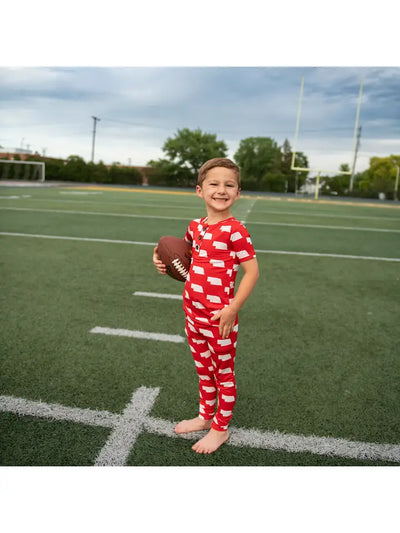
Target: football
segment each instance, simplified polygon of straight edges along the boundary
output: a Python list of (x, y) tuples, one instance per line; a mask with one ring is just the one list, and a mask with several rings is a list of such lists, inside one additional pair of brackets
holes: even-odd
[(161, 260), (166, 266), (167, 274), (174, 279), (180, 281), (185, 282), (189, 271), (191, 260), (191, 244), (180, 238), (172, 236), (163, 236), (159, 239), (158, 246), (158, 255)]

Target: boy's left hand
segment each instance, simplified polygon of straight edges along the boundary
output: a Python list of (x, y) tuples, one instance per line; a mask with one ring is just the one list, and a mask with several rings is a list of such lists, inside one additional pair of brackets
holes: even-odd
[(220, 335), (223, 339), (227, 339), (233, 330), (235, 324), (237, 313), (231, 306), (227, 306), (216, 313), (214, 315), (211, 319), (211, 321), (215, 321), (220, 320), (219, 327), (219, 331)]

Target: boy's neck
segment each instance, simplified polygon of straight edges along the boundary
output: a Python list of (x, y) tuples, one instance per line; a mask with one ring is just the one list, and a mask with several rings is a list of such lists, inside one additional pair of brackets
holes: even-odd
[(207, 224), (209, 225), (213, 225), (232, 217), (233, 216), (230, 211), (229, 212), (219, 213), (207, 213)]

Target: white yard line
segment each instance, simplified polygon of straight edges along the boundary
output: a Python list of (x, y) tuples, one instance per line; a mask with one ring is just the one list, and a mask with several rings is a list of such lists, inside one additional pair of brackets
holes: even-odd
[[(1, 210), (21, 211), (40, 212), (45, 212), (63, 214), (93, 216), (99, 216), (146, 219), (152, 219), (175, 220), (189, 221), (189, 217), (177, 217), (153, 215), (125, 214), (119, 213), (95, 212), (91, 212), (71, 210), (43, 209), (6, 207), (0, 207)], [(290, 227), (298, 228), (321, 229), (352, 231), (380, 232), (389, 233), (400, 233), (400, 229), (371, 228), (363, 227), (318, 225), (308, 224), (284, 223), (280, 223), (256, 221), (246, 222), (246, 220), (256, 200), (254, 200), (251, 206), (247, 210), (244, 217), (240, 220), (244, 223), (267, 226)]]
[[(39, 401), (28, 400), (11, 396), (0, 396), (0, 411), (26, 416), (44, 418), (55, 421), (62, 420), (94, 426), (99, 426), (113, 429), (112, 433), (97, 457), (95, 465), (123, 466), (133, 448), (139, 434), (143, 431), (167, 437), (194, 440), (202, 436), (203, 432), (177, 435), (174, 431), (175, 422), (156, 418), (149, 415), (160, 389), (154, 388), (140, 387), (132, 396), (131, 400), (122, 414), (86, 409), (73, 408), (57, 404), (49, 404)], [(282, 433), (278, 431), (264, 431), (230, 427), (230, 437), (226, 444), (231, 446), (270, 450), (280, 450), (290, 453), (307, 453), (335, 457), (341, 457), (359, 460), (382, 461), (400, 463), (400, 444), (372, 443), (337, 438), (299, 435)]]
[(105, 445), (100, 452), (95, 462), (95, 466), (121, 466), (125, 465), (131, 451), (139, 435), (142, 431), (147, 416), (153, 407), (155, 401), (159, 393), (159, 389), (140, 387), (132, 396), (131, 401), (126, 407), (114, 428)]
[(93, 242), (120, 244), (140, 245), (149, 246), (156, 246), (157, 243), (153, 242), (136, 241), (120, 240), (111, 239), (93, 238), (66, 236), (49, 235), (37, 234), (17, 233), (11, 232), (0, 232), (0, 235), (9, 236), (22, 237), (41, 238), (45, 239), (68, 240), (76, 241)]
[[(0, 235), (7, 236), (16, 237), (37, 238), (63, 240), (106, 243), (151, 246), (155, 247), (157, 243), (153, 242), (119, 240), (108, 239), (92, 238), (64, 236), (33, 234), (10, 232), (0, 232)], [(309, 252), (288, 251), (272, 250), (264, 250), (258, 249), (255, 253), (276, 254), (281, 254), (305, 256), (312, 256), (334, 258), (356, 259), (395, 262), (400, 262), (400, 258), (375, 257), (371, 256), (348, 255), (342, 254), (317, 253)]]
[(246, 223), (248, 225), (252, 224), (257, 225), (269, 226), (290, 227), (299, 228), (322, 229), (352, 231), (380, 232), (389, 233), (400, 233), (400, 229), (394, 229), (376, 228), (339, 226), (317, 225), (309, 224), (287, 223), (261, 222), (254, 221), (250, 221)]
[(185, 342), (185, 338), (179, 335), (174, 335), (133, 330), (121, 329), (117, 328), (99, 327), (94, 327), (89, 333), (100, 334), (115, 336), (128, 337), (148, 340), (152, 340), (168, 342), (181, 343)]
[[(189, 209), (188, 206), (184, 206), (175, 204), (138, 203), (134, 202), (120, 202), (105, 200), (81, 200), (76, 198), (72, 199), (64, 198), (35, 198), (30, 195), (12, 196), (0, 195), (0, 199), (13, 199), (30, 198), (30, 201), (37, 202), (49, 202), (83, 204), (90, 205), (113, 205), (135, 207), (151, 207), (158, 208)], [(253, 211), (260, 214), (275, 215), (279, 216), (283, 215), (309, 217), (320, 217), (340, 219), (342, 218), (349, 219), (382, 220), (400, 221), (400, 217), (379, 216), (367, 215), (349, 215), (337, 213), (327, 213), (318, 211), (308, 212), (273, 210), (268, 209), (263, 211), (262, 209)], [(69, 193), (64, 193), (60, 192), (60, 194), (71, 194)], [(103, 194), (101, 193), (91, 193), (94, 194)]]
[[(35, 202), (46, 202), (44, 203), (55, 202), (61, 204), (84, 204), (90, 206), (95, 206), (104, 205), (108, 206), (112, 205), (123, 206), (127, 206), (131, 208), (142, 207), (154, 207), (160, 209), (169, 208), (176, 209), (180, 209), (189, 210), (194, 208), (192, 207), (185, 206), (174, 204), (164, 204), (146, 203), (142, 203), (118, 201), (111, 201), (103, 199), (98, 199), (90, 200), (74, 198), (73, 199), (65, 198), (37, 198), (26, 195), (22, 195), (22, 196), (14, 198), (19, 198), (30, 197), (30, 201)], [(5, 197), (0, 195), (0, 199)]]
[(172, 294), (161, 293), (147, 292), (143, 292), (137, 291), (132, 294), (135, 296), (139, 296), (156, 298), (169, 299), (183, 300), (183, 299), (182, 295)]
[(368, 260), (383, 261), (396, 262), (400, 262), (400, 258), (390, 258), (382, 257), (362, 256), (355, 255), (337, 254), (321, 253), (305, 252), (285, 251), (273, 250), (255, 250), (256, 253), (275, 254), (291, 255), (310, 256), (321, 257), (338, 258), (351, 259)]
[(256, 198), (249, 200), (250, 205), (247, 204), (245, 207), (245, 211), (244, 216), (240, 217), (236, 217), (239, 218), (241, 223), (244, 224), (246, 223), (247, 218), (249, 215), (251, 211), (257, 200), (257, 198)]
[(319, 212), (301, 212), (291, 211), (269, 210), (256, 210), (256, 212), (260, 214), (275, 215), (283, 215), (309, 217), (321, 217), (339, 219), (341, 218), (350, 219), (381, 220), (390, 220), (400, 222), (400, 217), (392, 217), (382, 216), (382, 217), (370, 215), (354, 215), (338, 214)]
[(180, 220), (190, 222), (190, 217), (176, 217), (156, 215), (126, 214), (119, 213), (99, 212), (92, 212), (72, 210), (56, 209), (50, 209), (28, 208), (0, 207), (1, 210), (21, 211), (40, 212), (45, 212), (61, 214), (76, 215), (94, 216), (115, 217), (129, 218), (150, 219)]
[(103, 193), (104, 192), (98, 191), (94, 192), (84, 191), (59, 191), (59, 194), (64, 195), (102, 195)]
[(84, 408), (67, 407), (59, 404), (47, 403), (40, 401), (34, 401), (21, 398), (16, 398), (12, 396), (0, 396), (0, 411), (13, 413), (26, 416), (44, 418), (52, 420), (73, 422), (93, 426), (112, 428), (117, 424), (121, 415), (112, 413), (105, 411), (100, 411)]

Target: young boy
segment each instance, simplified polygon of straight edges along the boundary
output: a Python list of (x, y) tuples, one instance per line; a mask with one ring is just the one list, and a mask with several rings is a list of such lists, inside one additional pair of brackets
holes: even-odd
[[(200, 401), (199, 416), (193, 419), (180, 421), (175, 428), (175, 433), (187, 433), (206, 429), (210, 431), (191, 448), (198, 453), (212, 453), (229, 439), (228, 426), (236, 399), (236, 387), (234, 367), (238, 329), (238, 312), (251, 293), (259, 276), (257, 261), (249, 234), (244, 226), (231, 215), (231, 208), (240, 195), (240, 172), (238, 166), (227, 158), (215, 158), (208, 161), (200, 168), (196, 190), (197, 195), (204, 200), (207, 213), (206, 217), (191, 221), (184, 239), (192, 244), (192, 260), (183, 295), (187, 337), (199, 377)], [(158, 249), (154, 248), (153, 263), (159, 272), (165, 274), (167, 270), (158, 257)], [(234, 290), (235, 278), (241, 264), (245, 272), (235, 295)]]

